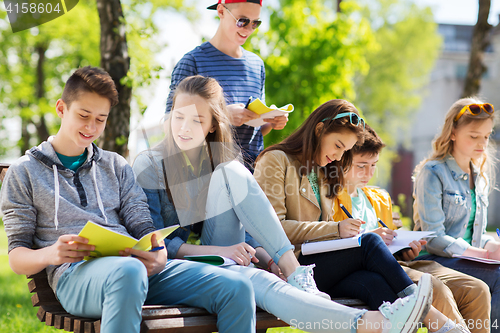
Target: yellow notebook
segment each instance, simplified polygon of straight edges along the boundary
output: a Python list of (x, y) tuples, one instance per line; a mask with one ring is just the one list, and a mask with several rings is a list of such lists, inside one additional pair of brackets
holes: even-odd
[(158, 230), (150, 233), (144, 236), (139, 240), (129, 236), (118, 233), (108, 228), (102, 226), (91, 221), (88, 221), (84, 228), (80, 231), (79, 236), (86, 238), (90, 241), (88, 244), (95, 245), (95, 251), (92, 252), (90, 257), (86, 257), (85, 260), (93, 258), (108, 256), (119, 256), (119, 251), (129, 248), (145, 251), (151, 250), (151, 238), (153, 234), (156, 234), (158, 241), (163, 239), (179, 227), (179, 225), (176, 225)]
[(261, 100), (257, 98), (249, 104), (248, 109), (249, 110), (261, 116), (260, 118), (254, 119), (247, 122), (244, 124), (254, 127), (263, 126), (266, 122), (262, 119), (272, 118), (290, 113), (294, 110), (294, 106), (292, 104), (288, 104), (284, 106), (279, 108), (274, 105), (272, 105), (269, 107), (264, 104)]

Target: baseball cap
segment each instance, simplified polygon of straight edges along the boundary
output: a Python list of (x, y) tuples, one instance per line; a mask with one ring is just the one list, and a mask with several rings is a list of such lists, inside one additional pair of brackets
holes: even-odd
[(216, 10), (218, 4), (225, 4), (236, 3), (247, 2), (259, 4), (261, 7), (262, 5), (262, 0), (218, 0), (218, 3), (215, 4), (208, 7), (206, 8), (212, 10)]

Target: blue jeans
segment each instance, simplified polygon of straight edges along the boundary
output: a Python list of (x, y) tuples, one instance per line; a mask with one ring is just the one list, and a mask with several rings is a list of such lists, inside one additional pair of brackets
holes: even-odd
[(399, 297), (403, 297), (410, 292), (407, 288), (415, 288), (413, 283), (390, 252), (380, 236), (374, 233), (366, 233), (362, 236), (361, 247), (310, 255), (299, 255), (300, 264), (315, 264), (314, 274), (317, 285), (320, 290), (326, 292), (332, 297), (352, 297), (361, 299), (372, 309), (376, 309), (385, 301), (393, 302)]
[[(207, 218), (204, 223), (200, 242), (204, 245), (229, 246), (245, 241), (245, 229), (268, 252), (275, 262), (278, 262), (282, 254), (293, 249), (270, 202), (252, 175), (241, 163), (233, 161), (218, 166), (212, 175), (210, 182), (206, 207)], [(346, 307), (300, 290), (283, 281), (273, 274), (263, 270), (244, 266), (234, 265), (224, 268), (229, 271), (239, 272), (250, 280), (253, 286), (257, 306), (273, 314), (294, 327), (314, 327), (307, 331), (336, 332), (356, 332), (356, 321), (367, 311)]]
[(437, 262), (444, 266), (448, 267), (477, 278), (485, 282), (489, 287), (491, 294), (491, 332), (500, 332), (500, 266), (496, 265), (492, 265), (456, 258), (449, 258), (428, 254), (417, 257), (416, 260), (432, 260)]
[(294, 249), (287, 237), (275, 212), (273, 207), (251, 173), (240, 163), (233, 161), (218, 166), (211, 176), (206, 207), (206, 216), (201, 235), (201, 244), (206, 245), (229, 246), (245, 241), (245, 230), (259, 243), (273, 259), (277, 264), (283, 253)]
[(101, 332), (139, 333), (141, 320), (141, 308), (143, 304), (158, 305), (181, 304), (200, 307), (217, 314), (217, 325), (220, 332), (254, 332), (256, 323), (254, 293), (251, 283), (241, 274), (205, 264), (176, 260), (169, 260), (163, 271), (148, 278), (144, 265), (137, 259), (130, 257), (106, 257), (73, 264), (62, 275), (58, 282), (56, 294), (62, 305), (68, 312), (74, 315), (92, 318), (101, 318)]

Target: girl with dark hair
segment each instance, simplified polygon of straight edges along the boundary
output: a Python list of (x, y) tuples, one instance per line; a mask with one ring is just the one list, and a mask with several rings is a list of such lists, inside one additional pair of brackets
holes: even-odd
[[(344, 187), (344, 175), (352, 164), (352, 154), (350, 150), (355, 144), (363, 140), (365, 122), (353, 105), (345, 100), (329, 100), (317, 108), (305, 121), (300, 128), (280, 143), (272, 146), (263, 151), (257, 160), (254, 176), (273, 206), (291, 243), (295, 245), (299, 263), (307, 265), (315, 265), (314, 274), (318, 288), (333, 297), (354, 297), (363, 300), (374, 310), (386, 301), (392, 301), (413, 293), (416, 287), (392, 255), (379, 235), (370, 232), (362, 235), (360, 247), (322, 253), (303, 255), (300, 250), (300, 245), (310, 240), (325, 240), (351, 237), (360, 233), (360, 226), (366, 222), (350, 218), (339, 222), (334, 220), (334, 199)], [(429, 313), (425, 318), (424, 323), (431, 331), (435, 331), (436, 323), (439, 328), (448, 330), (445, 325), (448, 319), (441, 313), (431, 306)]]

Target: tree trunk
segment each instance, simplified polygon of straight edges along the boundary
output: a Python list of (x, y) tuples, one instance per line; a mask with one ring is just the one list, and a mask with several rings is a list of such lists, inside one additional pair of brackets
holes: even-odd
[(343, 0), (337, 0), (337, 12), (340, 13), (341, 11), (340, 5), (342, 1)]
[(128, 155), (127, 143), (130, 131), (130, 106), (132, 90), (131, 88), (120, 83), (121, 79), (125, 77), (130, 67), (130, 61), (127, 44), (125, 23), (121, 4), (119, 0), (97, 0), (97, 7), (100, 19), (101, 33), (100, 45), (101, 57), (101, 67), (109, 73), (114, 81), (119, 94), (119, 103), (111, 111), (107, 121), (106, 128), (99, 141), (99, 146), (104, 149), (116, 152), (125, 157)]
[(484, 63), (484, 54), (486, 49), (490, 44), (490, 33), (492, 26), (487, 22), (490, 10), (491, 0), (479, 0), (478, 20), (474, 28), (471, 46), (470, 56), (468, 70), (462, 95), (462, 97), (467, 97), (475, 95), (479, 93), (482, 75), (484, 74), (487, 69)]
[(31, 136), (28, 130), (28, 124), (29, 126), (30, 122), (28, 119), (21, 117), (21, 123), (22, 121), (21, 128), (21, 143), (20, 150), (21, 156), (25, 154), (26, 150), (30, 149), (31, 148), (30, 143)]
[[(44, 84), (45, 80), (44, 69), (43, 69), (45, 58), (45, 53), (48, 47), (46, 43), (41, 43), (36, 46), (36, 51), (38, 55), (37, 72), (37, 80), (36, 89), (37, 99), (39, 100), (45, 97), (45, 89)], [(37, 134), (40, 142), (47, 140), (50, 134), (49, 133), (43, 113), (39, 113), (40, 119), (38, 123), (33, 122), (37, 130)]]

